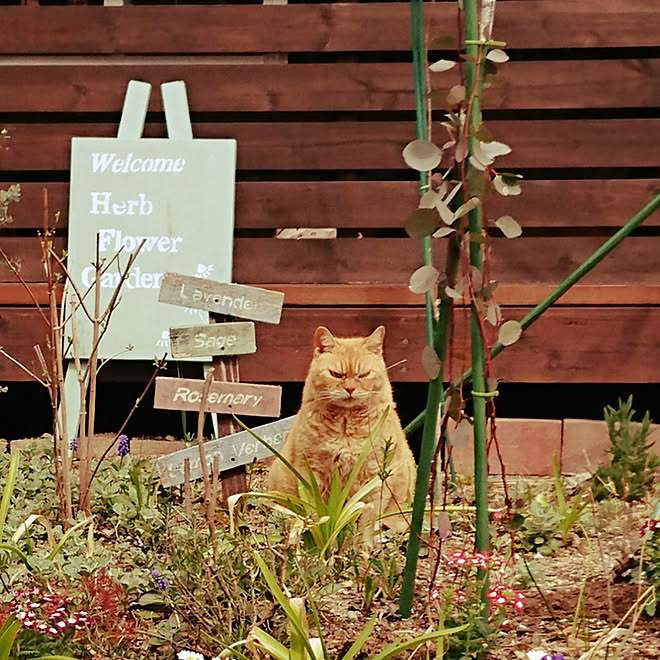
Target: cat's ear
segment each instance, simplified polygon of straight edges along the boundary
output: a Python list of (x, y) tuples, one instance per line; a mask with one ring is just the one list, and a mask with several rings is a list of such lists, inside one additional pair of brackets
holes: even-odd
[(385, 333), (385, 327), (381, 325), (368, 337), (365, 340), (365, 347), (371, 352), (379, 356), (383, 356), (383, 345)]
[(335, 339), (331, 332), (325, 326), (319, 326), (316, 330), (314, 334), (313, 344), (314, 348), (314, 353), (318, 355), (332, 350), (336, 345)]

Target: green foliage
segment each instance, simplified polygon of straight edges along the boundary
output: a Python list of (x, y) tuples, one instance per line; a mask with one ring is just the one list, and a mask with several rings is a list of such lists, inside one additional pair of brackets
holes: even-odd
[(627, 575), (634, 581), (641, 581), (653, 587), (653, 593), (644, 606), (649, 617), (658, 613), (657, 604), (660, 593), (660, 496), (656, 501), (650, 518), (646, 520), (642, 528), (643, 542), (641, 550), (641, 561)]
[(509, 526), (509, 530), (515, 532), (517, 541), (525, 550), (547, 556), (551, 555), (568, 542), (573, 534), (576, 527), (580, 527), (585, 515), (588, 503), (583, 497), (586, 486), (579, 489), (570, 501), (566, 498), (558, 463), (557, 456), (553, 455), (552, 466), (553, 470), (554, 502), (541, 493), (537, 493), (533, 498), (529, 488), (526, 489), (525, 496), (517, 501), (518, 509)]
[[(276, 601), (286, 614), (288, 625), (289, 647), (286, 646), (262, 629), (257, 627), (253, 628), (247, 638), (226, 648), (241, 660), (247, 660), (248, 657), (261, 658), (263, 654), (276, 660), (328, 660), (329, 656), (325, 642), (321, 634), (318, 613), (314, 604), (310, 599), (310, 606), (317, 629), (317, 636), (311, 637), (303, 598), (292, 598), (286, 595), (277, 582), (275, 577), (258, 553), (254, 557), (268, 586)], [(397, 641), (387, 646), (377, 654), (371, 660), (386, 660), (399, 654), (408, 649), (461, 632), (466, 629), (465, 625), (446, 629), (442, 628), (406, 641)], [(376, 622), (373, 616), (356, 636), (354, 642), (338, 660), (351, 660), (359, 655)], [(244, 644), (248, 650), (249, 656), (238, 651), (236, 647)]]
[[(255, 438), (270, 449), (291, 470), (298, 480), (299, 496), (278, 492), (260, 493), (252, 492), (234, 496), (230, 503), (231, 523), (234, 530), (234, 514), (236, 505), (241, 497), (257, 498), (266, 500), (294, 519), (293, 523), (299, 530), (307, 546), (316, 548), (325, 560), (341, 550), (355, 523), (365, 511), (373, 512), (371, 506), (366, 504), (365, 500), (381, 483), (381, 477), (386, 477), (388, 453), (386, 449), (381, 473), (359, 488), (354, 494), (350, 495), (351, 490), (366, 459), (383, 425), (389, 411), (387, 407), (362, 448), (345, 483), (341, 483), (336, 468), (333, 472), (327, 498), (321, 493), (318, 482), (311, 468), (305, 459), (306, 477), (300, 474), (282, 455), (251, 431), (247, 429)], [(373, 521), (367, 516), (366, 526), (373, 526)]]
[(650, 422), (648, 410), (640, 424), (632, 421), (635, 412), (632, 408), (632, 395), (625, 402), (619, 399), (618, 408), (608, 406), (603, 410), (608, 429), (611, 446), (607, 451), (611, 456), (609, 464), (598, 468), (594, 474), (592, 489), (595, 499), (601, 500), (614, 495), (628, 502), (643, 500), (653, 483), (655, 470), (660, 464), (660, 457), (651, 450), (652, 443), (648, 441)]

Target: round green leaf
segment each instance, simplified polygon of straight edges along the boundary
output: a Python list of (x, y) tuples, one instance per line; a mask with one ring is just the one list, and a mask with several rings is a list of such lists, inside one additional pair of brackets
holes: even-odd
[(425, 172), (432, 170), (440, 164), (442, 157), (442, 151), (434, 144), (427, 140), (418, 139), (411, 142), (404, 148), (403, 153), (404, 160), (409, 167), (418, 171)]
[(497, 48), (489, 51), (486, 57), (486, 59), (492, 62), (499, 63), (503, 63), (508, 61), (509, 57), (506, 52), (501, 49)]
[(433, 234), (433, 238), (442, 238), (446, 236), (447, 236), (455, 231), (454, 228), (450, 227), (440, 227), (440, 228), (436, 230)]
[(518, 222), (511, 216), (506, 215), (499, 218), (495, 221), (496, 226), (500, 229), (506, 238), (516, 238), (522, 234), (522, 229)]
[(465, 100), (466, 96), (466, 91), (465, 86), (461, 85), (456, 85), (449, 89), (449, 93), (447, 95), (447, 101), (448, 105), (453, 106), (458, 104)]
[(419, 208), (412, 212), (406, 221), (405, 228), (409, 236), (413, 238), (422, 238), (433, 233), (440, 223), (440, 216), (435, 208)]
[(422, 365), (430, 381), (438, 377), (442, 364), (435, 350), (432, 346), (427, 344), (422, 351)]
[(459, 207), (454, 214), (454, 218), (457, 219), (462, 217), (480, 205), (480, 199), (476, 197), (473, 197)]
[(515, 196), (520, 195), (522, 191), (519, 183), (509, 183), (505, 177), (501, 175), (497, 175), (493, 180), (493, 186), (498, 193), (503, 196)]
[(430, 71), (435, 72), (442, 72), (447, 71), (455, 67), (457, 63), (454, 61), (442, 59), (437, 61), (433, 63), (429, 66)]
[(485, 156), (493, 159), (499, 156), (507, 155), (512, 152), (512, 148), (503, 143), (496, 141), (492, 141), (488, 142), (480, 142), (479, 147), (481, 151)]
[(510, 320), (503, 323), (500, 327), (498, 334), (498, 342), (505, 346), (513, 345), (520, 337), (522, 333), (522, 327), (518, 321), (514, 320)]
[(411, 276), (409, 284), (409, 289), (414, 293), (421, 294), (431, 290), (435, 286), (438, 281), (440, 273), (436, 268), (431, 265), (426, 265), (417, 269)]

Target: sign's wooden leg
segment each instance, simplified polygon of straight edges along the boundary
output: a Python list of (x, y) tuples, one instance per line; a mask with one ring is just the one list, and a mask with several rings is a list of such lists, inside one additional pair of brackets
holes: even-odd
[[(221, 483), (223, 500), (227, 502), (228, 497), (234, 494), (247, 491), (247, 485), (245, 465), (221, 472)], [(234, 356), (214, 356), (213, 361), (214, 380), (225, 382), (240, 382), (238, 358)], [(230, 415), (218, 415), (218, 438), (241, 431)], [(211, 314), (210, 322), (217, 322), (228, 321), (229, 317)]]

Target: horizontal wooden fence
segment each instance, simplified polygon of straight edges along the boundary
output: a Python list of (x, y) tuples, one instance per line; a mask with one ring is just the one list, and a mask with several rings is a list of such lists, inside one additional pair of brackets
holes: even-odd
[[(46, 301), (38, 239), (42, 221), (42, 190), (47, 189), (51, 215), (59, 210), (58, 239), (65, 249), (71, 137), (115, 135), (127, 82), (136, 78), (153, 84), (180, 79), (186, 82), (195, 137), (238, 139), (234, 281), (285, 291), (285, 308), (280, 326), (257, 328), (258, 353), (240, 358), (241, 379), (256, 382), (296, 382), (304, 378), (313, 328), (322, 323), (338, 334), (366, 333), (382, 322), (387, 326), (386, 350), (393, 381), (425, 381), (419, 357), (424, 343), (423, 299), (407, 290), (409, 276), (422, 262), (419, 242), (407, 237), (402, 224), (418, 202), (415, 175), (403, 165), (401, 150), (415, 136), (408, 2), (310, 3), (283, 5), (233, 4), (116, 6), (0, 6), (0, 128), (7, 132), (0, 148), (0, 188), (20, 182), (23, 200), (11, 208), (13, 222), (0, 226), (0, 247), (19, 265), (33, 292), (31, 296), (8, 269), (0, 266), (0, 346), (33, 369), (39, 369), (32, 346), (44, 341), (45, 328), (33, 304)], [(523, 195), (489, 200), (488, 214), (511, 214), (523, 225), (524, 237), (510, 242), (493, 230), (492, 271), (501, 284), (496, 294), (507, 318), (520, 318), (617, 228), (660, 190), (660, 14), (656, 0), (510, 0), (497, 3), (495, 37), (506, 42), (511, 61), (499, 67), (498, 82), (486, 93), (484, 117), (492, 134), (513, 148), (500, 166), (524, 174)], [(497, 376), (511, 383), (655, 383), (660, 361), (660, 214), (656, 213), (494, 363)], [(456, 2), (435, 2), (424, 6), (431, 48), (456, 46)], [(275, 237), (278, 228), (336, 228), (337, 239), (282, 240)], [(158, 95), (153, 93), (144, 136), (165, 136), (164, 116)], [(19, 381), (28, 377), (12, 362), (0, 357), (0, 382)], [(455, 369), (465, 364), (465, 319), (458, 320)], [(453, 73), (431, 74), (431, 86), (444, 89), (457, 82)], [(430, 57), (453, 55), (438, 49)]]

